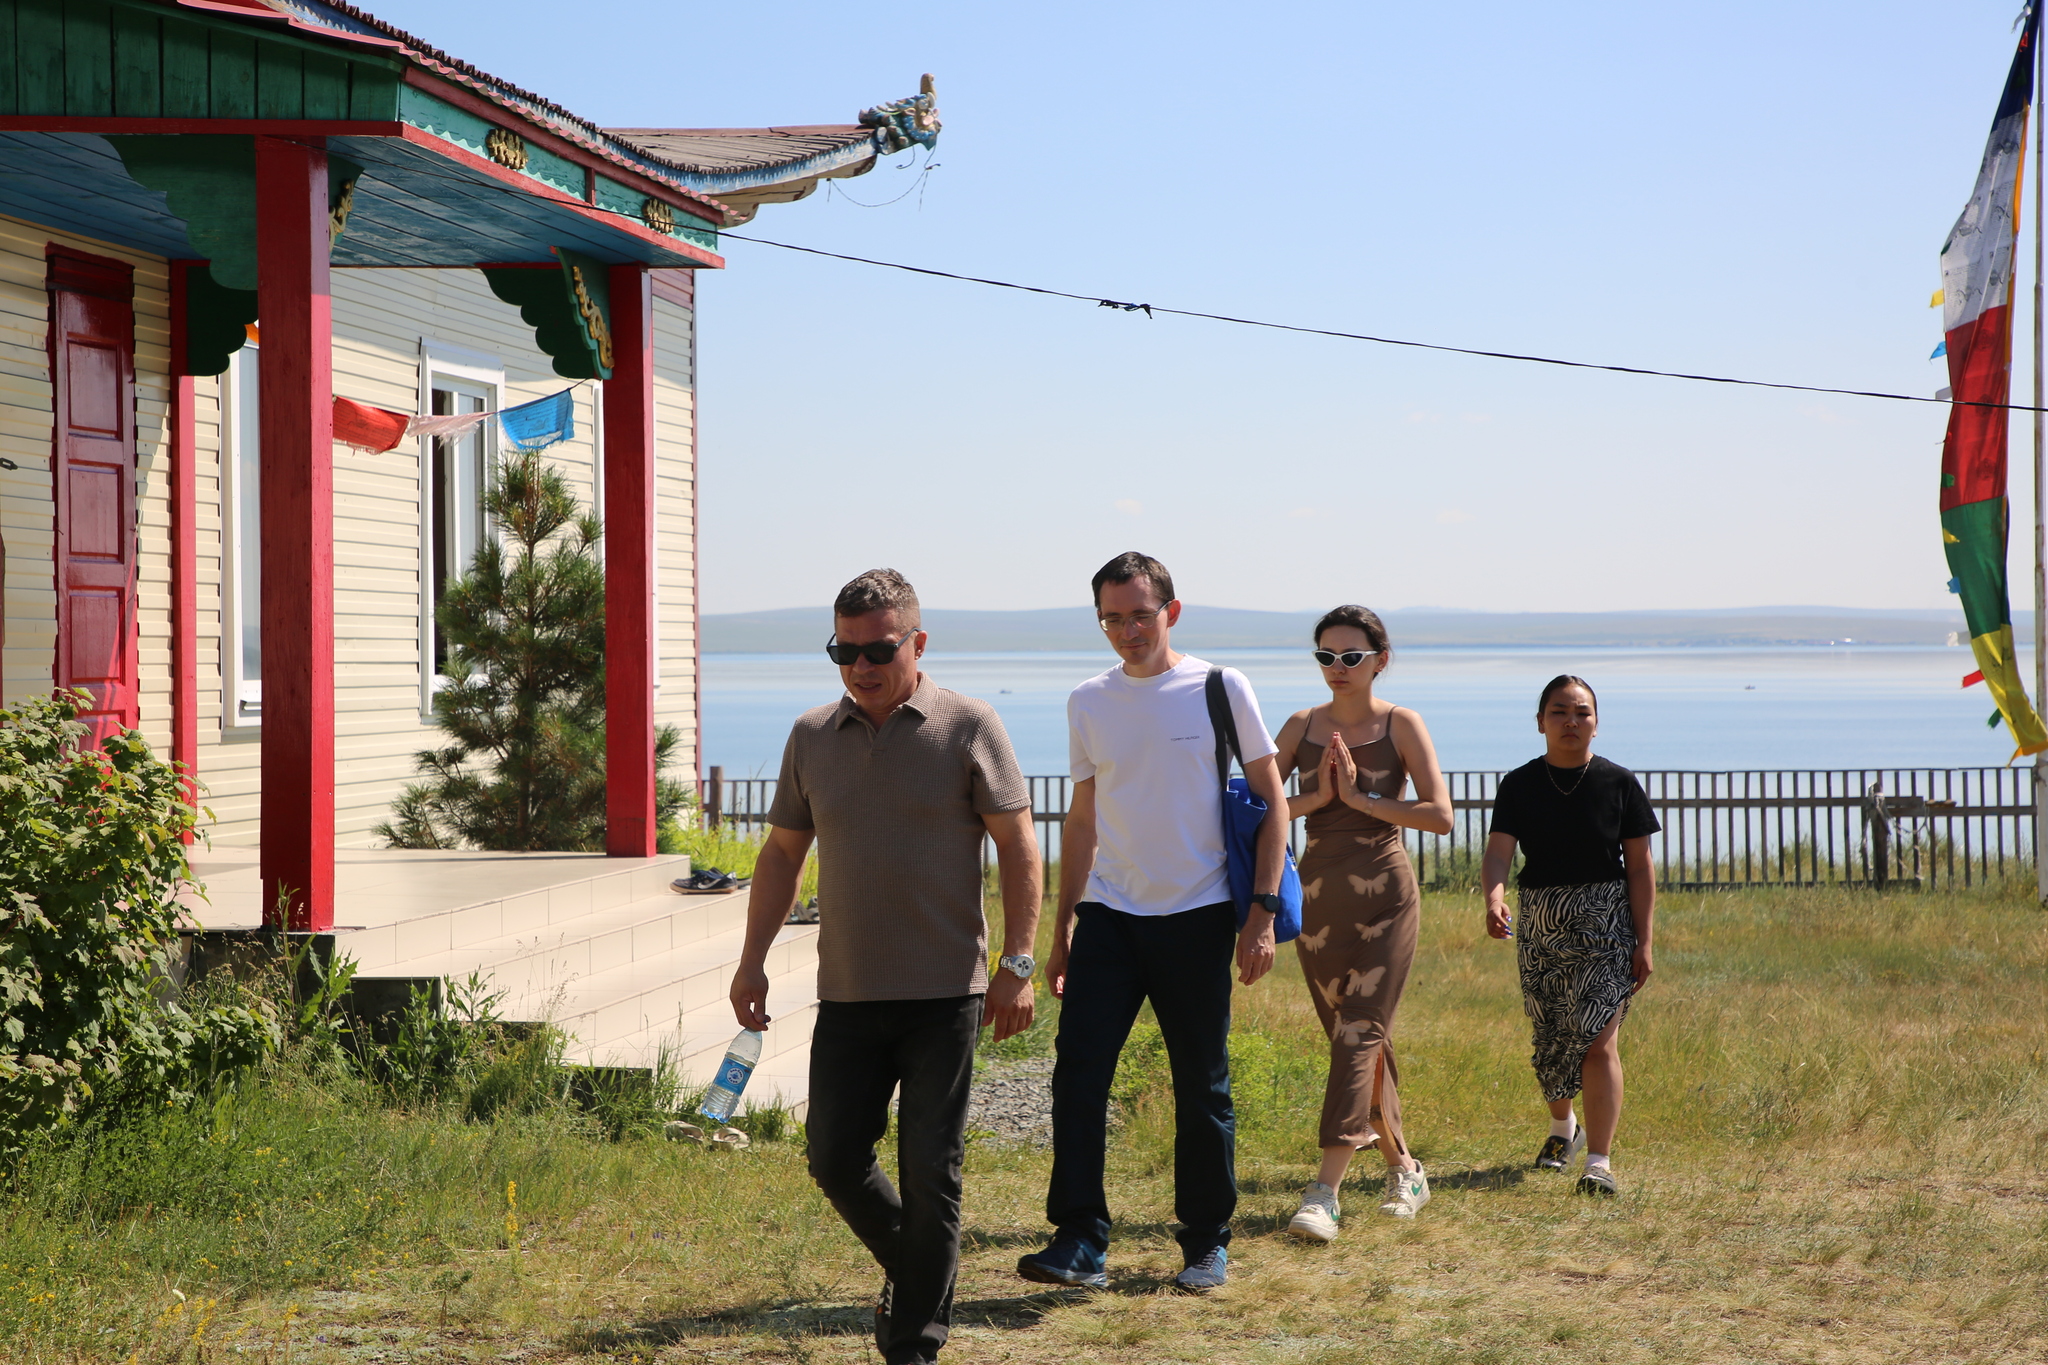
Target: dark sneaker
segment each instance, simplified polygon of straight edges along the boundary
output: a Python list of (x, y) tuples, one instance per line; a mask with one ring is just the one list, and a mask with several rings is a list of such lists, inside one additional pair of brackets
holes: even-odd
[(1581, 1124), (1576, 1126), (1572, 1138), (1568, 1140), (1552, 1135), (1547, 1137), (1534, 1162), (1535, 1169), (1564, 1171), (1585, 1147), (1585, 1126)]
[(1610, 1170), (1605, 1167), (1589, 1167), (1581, 1176), (1576, 1185), (1576, 1192), (1584, 1195), (1613, 1197), (1618, 1194), (1617, 1184)]
[(1204, 1293), (1223, 1286), (1227, 1280), (1227, 1250), (1221, 1246), (1211, 1248), (1200, 1256), (1189, 1259), (1185, 1269), (1174, 1278), (1174, 1285), (1184, 1291), (1194, 1293)]
[(1077, 1238), (1059, 1235), (1042, 1251), (1021, 1257), (1017, 1265), (1018, 1275), (1030, 1282), (1100, 1289), (1107, 1287), (1104, 1255)]
[(706, 868), (693, 873), (689, 878), (680, 878), (671, 882), (671, 889), (680, 894), (722, 894), (750, 886), (751, 878), (739, 878), (734, 875), (715, 868)]

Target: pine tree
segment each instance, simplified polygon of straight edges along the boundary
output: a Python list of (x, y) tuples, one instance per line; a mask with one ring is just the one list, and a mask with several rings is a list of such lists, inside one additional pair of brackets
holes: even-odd
[[(427, 780), (408, 786), (376, 833), (394, 847), (545, 851), (602, 851), (605, 846), (604, 574), (595, 552), (602, 533), (598, 518), (580, 510), (566, 480), (535, 452), (518, 452), (502, 462), (484, 509), (499, 536), (485, 538), (467, 573), (447, 588), (435, 617), (448, 644), (447, 684), (436, 696), (435, 722), (451, 742), (416, 754), (417, 769)], [(657, 778), (657, 817), (665, 822), (687, 803), (687, 788), (672, 779)], [(680, 738), (675, 726), (663, 726), (656, 737), (656, 772), (668, 766)]]

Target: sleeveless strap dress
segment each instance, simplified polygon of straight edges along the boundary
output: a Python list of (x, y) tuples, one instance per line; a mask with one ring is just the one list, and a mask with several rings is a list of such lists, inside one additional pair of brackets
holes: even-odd
[[(1389, 1035), (1416, 949), (1420, 894), (1399, 827), (1335, 801), (1306, 817), (1307, 841), (1298, 865), (1303, 889), (1303, 930), (1295, 942), (1314, 1006), (1331, 1042), (1331, 1060), (1320, 1124), (1319, 1147), (1367, 1146), (1376, 1132), (1394, 1150), (1406, 1153), (1398, 1095), (1398, 1070)], [(1407, 776), (1391, 734), (1391, 710), (1379, 739), (1350, 747), (1360, 790), (1398, 798)], [(1326, 747), (1303, 736), (1295, 755), (1303, 792), (1316, 791)]]

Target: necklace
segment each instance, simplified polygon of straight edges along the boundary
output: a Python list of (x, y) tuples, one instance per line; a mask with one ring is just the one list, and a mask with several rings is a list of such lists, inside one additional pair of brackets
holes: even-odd
[(1580, 770), (1579, 775), (1572, 788), (1568, 789), (1559, 786), (1546, 757), (1544, 761), (1545, 772), (1552, 785), (1561, 795), (1568, 796), (1572, 795), (1583, 782), (1590, 769), (1591, 754)]

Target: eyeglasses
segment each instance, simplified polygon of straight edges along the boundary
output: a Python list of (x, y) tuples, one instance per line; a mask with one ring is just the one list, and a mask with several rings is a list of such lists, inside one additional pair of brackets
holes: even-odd
[(861, 656), (878, 667), (892, 662), (902, 644), (918, 633), (918, 628), (913, 628), (894, 641), (883, 640), (861, 644), (836, 643), (836, 635), (828, 641), (825, 650), (830, 660), (840, 666), (852, 666)]
[(1366, 659), (1376, 656), (1379, 651), (1364, 651), (1356, 650), (1346, 651), (1340, 654), (1324, 649), (1312, 650), (1312, 656), (1319, 665), (1328, 667), (1341, 663), (1346, 669), (1359, 667)]
[(1113, 633), (1119, 631), (1127, 624), (1133, 625), (1142, 631), (1149, 631), (1166, 611), (1163, 604), (1160, 608), (1135, 611), (1126, 616), (1110, 615), (1099, 617), (1097, 622), (1105, 632)]

